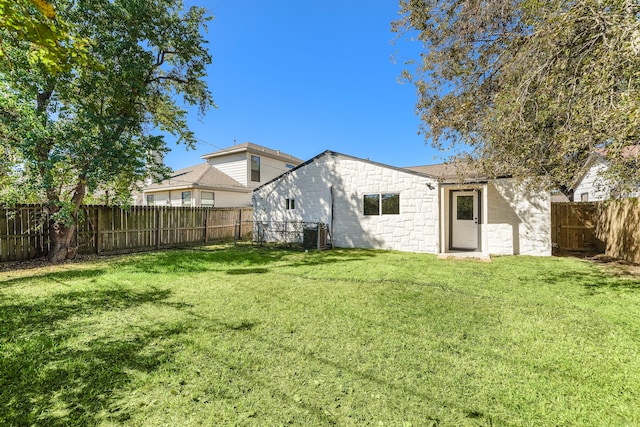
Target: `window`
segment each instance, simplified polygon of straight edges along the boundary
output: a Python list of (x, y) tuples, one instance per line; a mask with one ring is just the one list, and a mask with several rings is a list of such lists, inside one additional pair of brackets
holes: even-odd
[(474, 211), (473, 206), (474, 196), (463, 196), (461, 195), (456, 198), (457, 210), (456, 214), (458, 220), (474, 220), (473, 211)]
[(291, 164), (285, 164), (285, 168), (289, 169), (293, 169), (295, 166)]
[(185, 192), (182, 192), (181, 195), (182, 206), (191, 206), (191, 192), (189, 191)]
[(364, 196), (364, 215), (368, 216), (371, 215), (382, 215), (399, 214), (400, 198), (400, 194), (369, 194)]
[(295, 199), (291, 199), (287, 198), (286, 201), (286, 210), (294, 210), (295, 208)]
[(391, 214), (399, 214), (400, 197), (399, 194), (381, 194), (381, 211), (382, 215)]
[(201, 206), (204, 207), (214, 207), (215, 203), (214, 194), (214, 192), (202, 191), (201, 194)]
[(364, 216), (373, 215), (379, 215), (379, 194), (370, 194), (368, 195), (364, 195)]
[(153, 195), (149, 194), (151, 195), (146, 195), (146, 202), (147, 206), (154, 206), (155, 204), (155, 195)]
[(588, 202), (589, 200), (589, 194), (587, 193), (581, 193), (580, 198), (581, 200), (579, 201), (584, 202)]
[(251, 158), (251, 181), (256, 182), (260, 182), (260, 157), (258, 156), (252, 155)]

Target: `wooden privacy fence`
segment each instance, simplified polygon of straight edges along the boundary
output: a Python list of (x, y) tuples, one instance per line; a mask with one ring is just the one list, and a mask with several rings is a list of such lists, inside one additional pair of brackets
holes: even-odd
[(588, 203), (552, 203), (551, 207), (552, 241), (556, 249), (567, 251), (595, 251), (597, 242), (595, 236), (595, 222), (596, 202)]
[(557, 249), (571, 251), (583, 251), (604, 253), (612, 257), (621, 259), (640, 264), (640, 198), (628, 198), (616, 200), (584, 203), (552, 203), (551, 209), (552, 221), (552, 241)]
[[(78, 246), (78, 252), (82, 254), (106, 254), (157, 249), (220, 240), (244, 238), (250, 238), (252, 234), (252, 227), (244, 221), (252, 218), (252, 208), (209, 208), (133, 206), (128, 208), (116, 206), (99, 206), (91, 205), (82, 207), (77, 221), (78, 225), (75, 238)], [(49, 247), (48, 231), (46, 226), (48, 218), (42, 206), (36, 205), (24, 205), (20, 206), (0, 208), (0, 262), (15, 261), (31, 259), (46, 255)]]

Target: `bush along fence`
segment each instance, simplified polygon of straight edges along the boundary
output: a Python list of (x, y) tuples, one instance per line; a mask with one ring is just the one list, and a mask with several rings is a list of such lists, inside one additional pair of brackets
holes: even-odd
[(635, 263), (640, 263), (640, 198), (629, 198), (599, 202), (571, 203), (552, 203), (552, 240), (555, 247), (560, 250), (603, 253), (612, 257)]
[[(82, 207), (75, 238), (79, 254), (110, 254), (149, 250), (223, 240), (252, 239), (253, 227), (244, 220), (252, 219), (253, 209), (249, 207), (243, 208), (212, 208), (133, 206), (127, 208), (118, 206), (87, 205)], [(47, 255), (49, 242), (46, 225), (48, 218), (43, 207), (38, 205), (20, 205), (0, 208), (0, 262), (16, 261), (33, 259)]]

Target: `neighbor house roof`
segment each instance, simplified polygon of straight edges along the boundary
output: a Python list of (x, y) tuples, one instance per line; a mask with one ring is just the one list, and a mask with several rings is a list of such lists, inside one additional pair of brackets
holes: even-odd
[[(607, 155), (609, 151), (607, 148), (597, 148), (590, 154), (574, 180), (571, 188), (575, 189), (578, 185), (585, 177), (590, 169), (598, 162), (606, 162)], [(621, 155), (623, 159), (631, 159), (640, 157), (640, 145), (629, 145), (622, 148)]]
[(251, 192), (249, 189), (208, 163), (202, 163), (175, 171), (169, 178), (159, 183), (153, 183), (144, 187), (144, 192), (165, 191), (183, 188), (196, 188), (242, 192)]
[(208, 159), (225, 156), (231, 154), (245, 152), (266, 156), (292, 163), (296, 165), (304, 161), (279, 150), (275, 150), (249, 142), (245, 142), (201, 156), (204, 159)]
[[(623, 159), (629, 158), (640, 157), (640, 145), (630, 145), (622, 147), (621, 153)], [(604, 148), (599, 148), (594, 151), (601, 156), (606, 158), (606, 157), (610, 149)]]

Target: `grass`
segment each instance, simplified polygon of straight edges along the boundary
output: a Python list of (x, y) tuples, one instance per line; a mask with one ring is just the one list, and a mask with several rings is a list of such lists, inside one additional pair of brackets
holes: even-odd
[(640, 280), (636, 277), (613, 274), (589, 262), (566, 258), (501, 257), (489, 262), (438, 260), (434, 256), (380, 251), (352, 250), (309, 252), (214, 246), (192, 250), (174, 251), (100, 259), (91, 262), (0, 273), (0, 425), (84, 426), (91, 425), (390, 425), (394, 426), (455, 425), (640, 425)]

